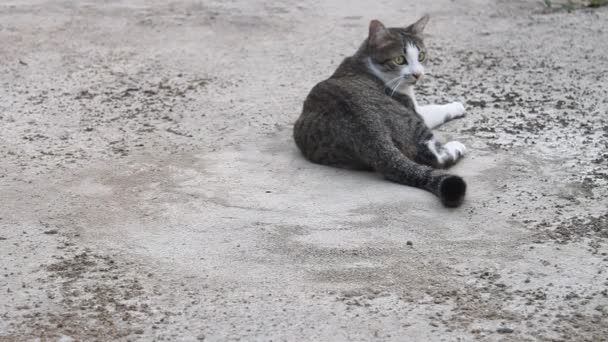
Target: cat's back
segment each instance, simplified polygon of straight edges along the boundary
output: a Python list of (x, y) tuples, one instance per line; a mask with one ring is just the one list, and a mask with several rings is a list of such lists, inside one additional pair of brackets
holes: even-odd
[[(294, 136), (296, 144), (306, 157), (310, 160), (318, 163), (360, 169), (368, 166), (361, 163), (356, 152), (355, 142), (370, 140), (363, 138), (368, 136), (368, 131), (391, 131), (386, 126), (386, 115), (390, 112), (396, 112), (400, 111), (398, 104), (383, 93), (380, 85), (371, 78), (355, 75), (335, 75), (317, 84), (312, 88), (304, 102), (302, 113), (294, 125)], [(378, 115), (382, 111), (384, 118)]]
[(312, 111), (323, 108), (327, 109), (334, 106), (344, 109), (352, 107), (353, 93), (359, 88), (356, 84), (354, 77), (342, 78), (334, 78), (332, 77), (318, 83), (311, 89), (305, 100), (304, 105), (303, 112)]
[(311, 90), (305, 100), (300, 120), (311, 116), (315, 117), (324, 113), (330, 113), (333, 114), (325, 119), (339, 119), (344, 116), (351, 118), (367, 113), (362, 108), (373, 106), (386, 108), (392, 105), (385, 95), (378, 88), (378, 84), (368, 78), (357, 75), (349, 75), (345, 76), (333, 76), (315, 85)]
[(313, 86), (304, 102), (301, 115), (295, 123), (293, 133), (296, 144), (305, 156), (310, 160), (317, 163), (348, 167), (356, 167), (357, 161), (350, 143), (353, 125), (357, 122), (356, 118), (359, 114), (355, 93), (357, 88), (362, 88), (356, 80), (340, 77), (331, 77)]

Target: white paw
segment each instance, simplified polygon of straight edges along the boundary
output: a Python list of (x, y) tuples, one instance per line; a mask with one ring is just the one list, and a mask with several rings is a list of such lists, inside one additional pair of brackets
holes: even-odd
[(460, 117), (464, 116), (465, 112), (465, 110), (464, 105), (460, 102), (453, 102), (446, 105), (448, 114), (450, 118), (451, 119)]
[(449, 155), (450, 155), (452, 159), (457, 159), (465, 155), (466, 151), (466, 149), (465, 145), (459, 142), (455, 141), (452, 141), (445, 144), (444, 148)]

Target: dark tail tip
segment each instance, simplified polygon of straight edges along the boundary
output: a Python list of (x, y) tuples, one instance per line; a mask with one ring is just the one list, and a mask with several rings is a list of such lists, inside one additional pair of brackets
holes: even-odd
[(462, 178), (458, 176), (451, 175), (444, 178), (441, 182), (439, 186), (439, 196), (443, 204), (448, 207), (457, 207), (461, 205), (464, 200), (465, 195), (466, 191), (466, 184)]

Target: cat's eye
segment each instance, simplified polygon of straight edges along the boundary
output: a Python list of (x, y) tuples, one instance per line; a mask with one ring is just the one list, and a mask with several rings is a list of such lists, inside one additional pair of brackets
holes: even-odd
[(401, 65), (406, 64), (406, 59), (402, 54), (401, 56), (395, 57), (393, 60), (394, 63), (398, 65)]
[(423, 62), (426, 58), (426, 55), (424, 51), (420, 51), (418, 57), (419, 62)]

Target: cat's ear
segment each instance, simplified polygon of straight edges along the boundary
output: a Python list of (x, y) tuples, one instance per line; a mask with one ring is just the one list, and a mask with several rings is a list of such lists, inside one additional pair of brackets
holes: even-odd
[(421, 35), (430, 18), (429, 14), (425, 14), (425, 15), (413, 24), (412, 24), (405, 29), (415, 35)]
[(383, 46), (390, 37), (390, 33), (382, 23), (378, 20), (371, 20), (369, 27), (369, 34), (368, 38), (370, 45), (375, 47), (379, 47)]

